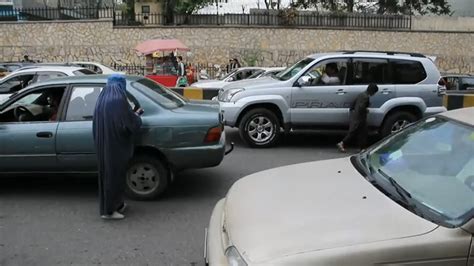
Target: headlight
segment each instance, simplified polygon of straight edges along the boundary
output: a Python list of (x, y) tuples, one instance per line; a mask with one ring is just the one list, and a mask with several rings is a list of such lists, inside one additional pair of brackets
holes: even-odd
[(243, 89), (228, 89), (230, 90), (226, 90), (220, 95), (219, 100), (223, 101), (224, 102), (229, 102), (235, 94), (239, 93), (245, 90)]
[(237, 250), (234, 246), (228, 247), (225, 253), (226, 257), (227, 257), (228, 263), (231, 266), (247, 266), (247, 264), (243, 259)]

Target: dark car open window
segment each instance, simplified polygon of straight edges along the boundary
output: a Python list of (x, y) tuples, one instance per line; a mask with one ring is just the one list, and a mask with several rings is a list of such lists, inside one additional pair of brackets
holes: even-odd
[(4, 108), (0, 112), (0, 122), (49, 122), (58, 121), (65, 90), (65, 86), (55, 86), (32, 90), (32, 91), (22, 96)]

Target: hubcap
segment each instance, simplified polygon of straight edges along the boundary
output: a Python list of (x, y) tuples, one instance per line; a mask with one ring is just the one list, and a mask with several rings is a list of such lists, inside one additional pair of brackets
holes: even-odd
[(147, 194), (155, 190), (159, 185), (159, 175), (157, 169), (153, 165), (146, 163), (137, 163), (130, 168), (127, 174), (127, 183), (132, 191), (138, 194)]
[(407, 126), (410, 122), (407, 120), (399, 120), (395, 122), (392, 127), (391, 132), (391, 133), (395, 133), (401, 130)]
[(258, 116), (254, 118), (249, 122), (247, 129), (248, 134), (252, 141), (256, 142), (257, 143), (262, 143), (267, 141), (271, 139), (274, 133), (274, 126), (272, 122), (266, 117), (262, 116)]

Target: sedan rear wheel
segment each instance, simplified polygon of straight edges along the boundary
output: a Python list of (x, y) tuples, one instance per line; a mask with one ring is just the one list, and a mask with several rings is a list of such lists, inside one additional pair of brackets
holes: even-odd
[(126, 180), (126, 193), (132, 198), (140, 200), (149, 200), (154, 199), (162, 194), (166, 189), (168, 185), (168, 180), (169, 172), (162, 161), (151, 155), (138, 155), (131, 160), (127, 173)]

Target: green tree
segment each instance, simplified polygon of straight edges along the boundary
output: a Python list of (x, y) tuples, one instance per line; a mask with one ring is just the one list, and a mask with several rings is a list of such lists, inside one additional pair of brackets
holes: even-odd
[(174, 11), (178, 14), (185, 14), (189, 15), (194, 13), (196, 11), (215, 2), (214, 0), (177, 0), (175, 6)]
[[(405, 0), (401, 1), (397, 0), (379, 0), (375, 5), (378, 14), (417, 14), (424, 15), (428, 14), (445, 15), (451, 15), (451, 8), (447, 0)], [(356, 4), (354, 0), (344, 0), (342, 5), (339, 4), (340, 1), (334, 0), (295, 0), (292, 5), (295, 7), (302, 8), (318, 7), (334, 12), (338, 11), (351, 12), (355, 11)]]

